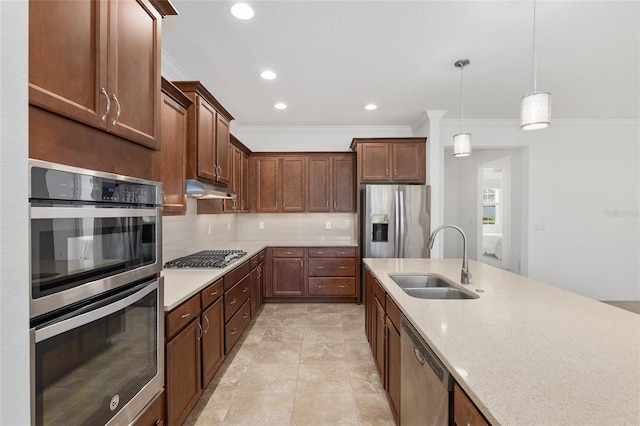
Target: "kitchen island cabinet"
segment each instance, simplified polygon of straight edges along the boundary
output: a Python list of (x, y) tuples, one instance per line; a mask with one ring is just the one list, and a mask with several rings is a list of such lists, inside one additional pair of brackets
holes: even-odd
[(153, 149), (158, 149), (160, 144), (160, 104), (161, 14), (148, 0), (95, 0), (91, 1), (30, 1), (29, 7), (29, 99), (31, 104)]
[[(640, 400), (640, 346), (636, 336), (640, 336), (640, 317), (636, 314), (521, 276), (471, 260), (468, 265), (473, 274), (470, 285), (459, 284), (461, 259), (362, 259), (365, 265), (383, 289), (447, 369), (463, 393), (453, 394), (453, 418), (465, 425), (469, 420), (497, 424), (544, 424), (563, 425), (586, 424), (635, 424), (640, 417), (640, 406), (628, 402)], [(390, 278), (390, 274), (426, 274), (441, 275), (454, 282), (454, 286), (477, 293), (478, 298), (462, 300), (423, 299), (409, 296)]]

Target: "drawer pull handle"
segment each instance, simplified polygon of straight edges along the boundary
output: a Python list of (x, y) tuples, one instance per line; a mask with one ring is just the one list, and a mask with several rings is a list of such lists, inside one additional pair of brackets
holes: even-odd
[(207, 326), (205, 330), (204, 331), (205, 334), (209, 332), (208, 331), (210, 327), (210, 323), (207, 316), (205, 315), (204, 314), (204, 318), (207, 324)]
[(323, 285), (317, 285), (314, 287), (319, 288), (325, 288), (325, 286)]
[(245, 313), (242, 318), (245, 319), (247, 318), (249, 314), (247, 313)]
[(339, 288), (348, 288), (348, 285), (338, 285)]
[(212, 296), (219, 294), (218, 293), (218, 289), (217, 289), (210, 294)]
[(120, 104), (117, 98), (115, 92), (112, 96), (112, 98), (116, 103), (117, 110), (116, 111), (116, 116), (114, 120), (112, 121), (112, 125), (115, 126), (117, 124), (121, 114), (121, 109)]
[(288, 251), (288, 252), (283, 253), (286, 255), (290, 255), (294, 253)]
[(245, 286), (243, 290), (243, 293), (246, 293), (248, 290), (248, 286)]
[(230, 305), (235, 304), (237, 301), (235, 297), (231, 302), (230, 300)]
[(317, 266), (316, 269), (323, 269), (326, 267), (322, 266)]
[(338, 253), (341, 255), (346, 255), (347, 253), (342, 251)]
[(201, 340), (203, 336), (203, 328), (201, 324), (199, 322), (198, 324), (199, 329), (200, 333), (199, 336), (197, 340)]
[(318, 254), (320, 255), (322, 255), (326, 252), (322, 251), (319, 251)]
[(110, 99), (104, 87), (102, 87), (100, 93), (106, 97), (106, 109), (105, 114), (101, 117), (101, 121), (105, 122), (108, 115), (109, 115), (111, 106)]
[(192, 312), (190, 309), (188, 312), (182, 315), (181, 316), (182, 319), (186, 318), (190, 316)]
[(347, 267), (345, 266), (340, 266), (337, 268), (342, 269), (347, 269)]
[(230, 333), (230, 335), (233, 335), (237, 333), (237, 329), (233, 329)]

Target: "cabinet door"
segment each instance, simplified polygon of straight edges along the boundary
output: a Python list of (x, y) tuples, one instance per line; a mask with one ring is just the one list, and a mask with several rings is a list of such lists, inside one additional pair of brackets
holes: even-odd
[(400, 339), (400, 333), (396, 328), (388, 316), (386, 318), (386, 351), (385, 386), (388, 397), (390, 403), (390, 407), (395, 418), (396, 424), (400, 424), (399, 418), (400, 408), (400, 377), (401, 373), (400, 368), (400, 358), (401, 354)]
[(223, 299), (220, 298), (202, 313), (202, 325), (203, 329), (202, 346), (202, 387), (205, 388), (211, 380), (222, 363), (224, 359), (224, 330)]
[(29, 1), (29, 103), (91, 126), (106, 129), (106, 120), (100, 118), (105, 114), (108, 96), (106, 60), (107, 56), (107, 4), (98, 0), (86, 1), (61, 1)]
[(227, 119), (218, 113), (217, 115), (215, 145), (217, 171), (215, 181), (222, 184), (227, 184), (230, 182), (231, 168), (229, 161), (230, 139), (230, 134), (229, 123)]
[(338, 212), (355, 212), (355, 162), (353, 156), (345, 156), (343, 157), (337, 157), (333, 158), (333, 211)]
[(136, 0), (109, 1), (108, 54), (108, 85), (112, 111), (109, 117), (109, 131), (124, 138), (155, 149), (159, 149), (160, 120), (161, 66), (160, 62), (161, 56), (160, 44), (161, 28), (161, 20), (158, 13), (148, 1)]
[(167, 343), (166, 348), (166, 387), (167, 409), (167, 421), (168, 425), (182, 424), (202, 393), (201, 380), (201, 364), (200, 341), (201, 330), (198, 320), (191, 322), (187, 327)]
[(251, 303), (250, 307), (251, 309), (251, 318), (253, 318), (259, 306), (261, 298), (260, 281), (260, 273), (257, 267), (251, 271), (251, 299), (250, 297)]
[(272, 296), (304, 296), (304, 274), (303, 259), (299, 258), (273, 258), (273, 265)]
[(242, 194), (241, 191), (241, 162), (242, 152), (234, 146), (230, 146), (228, 153), (230, 158), (229, 164), (231, 168), (231, 178), (228, 187), (237, 194), (236, 199), (224, 200), (224, 212), (236, 212), (240, 210), (240, 202)]
[(384, 308), (378, 299), (374, 297), (374, 304), (375, 308), (374, 315), (374, 330), (375, 336), (374, 353), (373, 353), (376, 366), (380, 376), (384, 383), (385, 371), (385, 325), (386, 317)]
[(170, 97), (162, 94), (162, 114), (161, 149), (159, 153), (161, 160), (160, 164), (156, 165), (159, 171), (163, 185), (163, 214), (186, 214), (185, 180), (186, 176), (186, 139), (187, 135), (186, 118), (186, 109)]
[(241, 155), (241, 169), (240, 192), (240, 208), (242, 212), (248, 212), (250, 207), (249, 204), (249, 156), (242, 152)]
[(359, 152), (361, 174), (360, 179), (362, 181), (389, 181), (390, 147), (388, 143), (361, 143), (358, 147)]
[(307, 195), (308, 197), (308, 212), (327, 212), (331, 210), (330, 202), (331, 196), (331, 187), (330, 183), (331, 169), (331, 162), (329, 157), (317, 157), (311, 156), (309, 159), (309, 174)]
[(215, 181), (216, 172), (214, 164), (215, 162), (215, 140), (216, 112), (212, 106), (199, 96), (196, 96), (197, 118), (197, 173), (199, 177), (212, 182)]
[(466, 426), (470, 425), (475, 426), (488, 426), (489, 424), (484, 418), (483, 416), (475, 405), (456, 382), (454, 385), (454, 403), (453, 409), (454, 425), (459, 426)]
[(280, 160), (276, 157), (258, 157), (256, 160), (256, 212), (269, 213), (278, 212), (280, 207), (279, 202), (279, 185), (281, 178), (279, 174), (279, 168)]
[(400, 182), (425, 182), (426, 176), (426, 166), (425, 147), (424, 143), (392, 143), (392, 180)]
[(306, 173), (306, 158), (302, 157), (283, 157), (282, 162), (282, 212), (305, 212)]

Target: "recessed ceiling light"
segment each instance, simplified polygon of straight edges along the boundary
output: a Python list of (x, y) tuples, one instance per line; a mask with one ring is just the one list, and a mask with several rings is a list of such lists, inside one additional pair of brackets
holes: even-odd
[(377, 105), (373, 104), (367, 104), (364, 108), (367, 110), (373, 110), (377, 109)]
[(273, 71), (269, 70), (265, 70), (260, 74), (261, 78), (265, 79), (266, 80), (272, 80), (276, 78), (277, 77), (275, 73)]
[(254, 14), (253, 10), (250, 6), (245, 3), (235, 3), (231, 8), (231, 12), (233, 16), (239, 19), (244, 20), (248, 20), (253, 18)]
[(275, 108), (281, 110), (283, 110), (287, 108), (287, 105), (283, 103), (278, 103), (274, 105)]

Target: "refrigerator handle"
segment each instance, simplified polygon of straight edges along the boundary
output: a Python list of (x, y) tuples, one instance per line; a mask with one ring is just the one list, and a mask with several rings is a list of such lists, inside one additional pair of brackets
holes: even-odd
[(399, 243), (400, 235), (399, 236), (400, 228), (400, 208), (399, 195), (399, 191), (394, 191), (395, 210), (394, 219), (394, 257), (400, 257), (399, 247)]
[(403, 258), (405, 257), (404, 249), (405, 227), (405, 220), (404, 218), (405, 214), (404, 209), (405, 211), (405, 205), (404, 192), (398, 190), (399, 204), (399, 223), (398, 246), (398, 257)]

